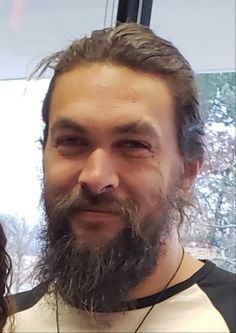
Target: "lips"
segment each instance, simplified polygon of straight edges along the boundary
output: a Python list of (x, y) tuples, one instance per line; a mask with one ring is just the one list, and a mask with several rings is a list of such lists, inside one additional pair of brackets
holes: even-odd
[(95, 210), (84, 210), (80, 211), (79, 215), (81, 216), (88, 217), (92, 217), (97, 218), (95, 217), (104, 218), (111, 217), (117, 215), (112, 212), (107, 211)]
[(102, 226), (103, 225), (110, 226), (109, 228), (115, 223), (119, 221), (120, 224), (121, 218), (121, 213), (114, 209), (116, 207), (98, 206), (93, 205), (95, 206), (84, 206), (74, 211), (72, 215), (71, 216), (72, 222), (74, 226), (86, 227), (86, 225), (98, 225)]
[(87, 207), (80, 210), (81, 214), (83, 212), (88, 212), (101, 213), (108, 214), (117, 215), (120, 213), (117, 210), (105, 207), (104, 208), (102, 207)]

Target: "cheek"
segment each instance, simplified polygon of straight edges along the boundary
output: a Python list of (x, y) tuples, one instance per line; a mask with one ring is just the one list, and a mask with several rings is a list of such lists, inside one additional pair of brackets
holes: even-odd
[(78, 181), (78, 166), (76, 167), (71, 162), (67, 161), (60, 162), (50, 161), (44, 160), (44, 184), (45, 190), (51, 194), (56, 195), (66, 194), (70, 191), (77, 185)]
[(136, 170), (133, 167), (132, 174), (128, 173), (129, 178), (124, 179), (124, 184), (126, 184), (125, 192), (127, 193), (129, 197), (135, 200), (139, 205), (139, 212), (142, 217), (146, 215), (152, 209), (156, 206), (158, 196), (163, 193), (164, 189), (163, 188), (163, 177), (158, 165), (154, 167), (150, 167), (144, 170)]

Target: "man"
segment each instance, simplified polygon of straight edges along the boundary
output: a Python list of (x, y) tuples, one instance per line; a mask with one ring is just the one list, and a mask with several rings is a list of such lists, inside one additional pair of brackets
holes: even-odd
[(154, 35), (150, 29), (130, 22), (114, 28), (93, 32), (91, 37), (74, 41), (69, 48), (44, 60), (37, 69), (42, 72), (51, 66), (54, 72), (43, 106), (42, 115), (45, 126), (42, 140), (44, 179), (43, 199), (45, 210), (44, 248), (37, 271), (39, 286), (32, 291), (15, 296), (16, 310), (15, 319), (16, 332), (228, 332), (234, 330), (234, 276), (216, 267), (213, 263), (200, 261), (185, 253), (179, 241), (178, 231), (185, 215), (192, 186), (204, 160), (204, 127), (199, 115), (197, 96), (193, 73), (188, 63), (172, 44)]

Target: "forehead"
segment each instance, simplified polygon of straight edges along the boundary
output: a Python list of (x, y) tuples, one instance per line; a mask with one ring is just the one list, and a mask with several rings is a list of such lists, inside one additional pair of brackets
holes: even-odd
[(133, 121), (140, 121), (151, 122), (153, 126), (163, 127), (170, 126), (173, 130), (174, 118), (174, 102), (170, 91), (165, 81), (160, 77), (141, 72), (135, 71), (125, 67), (108, 64), (91, 64), (93, 65), (81, 66), (76, 68), (59, 76), (56, 83), (52, 96), (50, 110), (50, 123), (55, 122), (58, 118), (66, 116), (70, 118), (74, 121), (82, 122), (85, 126), (93, 123), (94, 125), (106, 127), (122, 124)]

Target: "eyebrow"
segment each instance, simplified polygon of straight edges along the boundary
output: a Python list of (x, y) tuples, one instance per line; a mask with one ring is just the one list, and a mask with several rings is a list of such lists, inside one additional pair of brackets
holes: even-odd
[[(137, 121), (129, 122), (124, 124), (118, 125), (112, 128), (111, 132), (116, 135), (123, 134), (136, 134), (151, 137), (157, 140), (158, 141), (160, 141), (159, 135), (157, 131), (153, 125), (146, 121), (143, 121), (139, 120)], [(68, 129), (71, 130), (75, 131), (82, 135), (89, 135), (90, 131), (84, 126), (66, 117), (62, 117), (56, 121), (52, 126), (51, 131), (52, 135), (58, 130)]]
[(82, 125), (68, 118), (64, 117), (63, 117), (59, 119), (52, 125), (51, 131), (52, 135), (58, 130), (68, 129), (71, 130), (75, 131), (83, 135), (88, 135), (89, 133), (89, 131)]
[(116, 134), (134, 134), (145, 135), (155, 137), (159, 140), (159, 136), (157, 131), (153, 125), (146, 121), (143, 121), (139, 120), (141, 121), (128, 122), (130, 123), (119, 125), (114, 127), (112, 131)]

